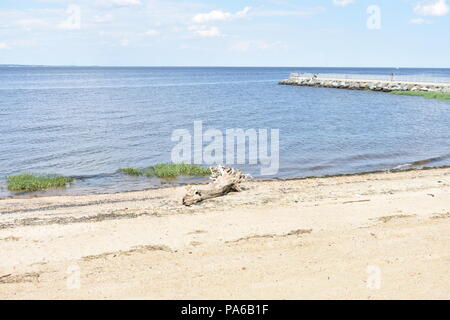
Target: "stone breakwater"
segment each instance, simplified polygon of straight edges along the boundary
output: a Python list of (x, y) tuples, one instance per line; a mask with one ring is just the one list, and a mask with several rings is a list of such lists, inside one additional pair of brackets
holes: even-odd
[(332, 79), (316, 77), (305, 77), (291, 76), (290, 78), (279, 82), (280, 85), (285, 85), (308, 86), (315, 87), (332, 88), (356, 90), (366, 90), (387, 92), (396, 91), (418, 91), (441, 92), (450, 92), (450, 83), (446, 83), (404, 82), (392, 80), (391, 81), (369, 80), (343, 79)]

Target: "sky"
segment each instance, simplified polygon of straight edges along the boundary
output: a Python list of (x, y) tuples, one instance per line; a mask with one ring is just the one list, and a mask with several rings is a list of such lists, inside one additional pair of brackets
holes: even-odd
[(0, 64), (134, 66), (294, 66), (317, 67), (427, 67), (450, 68), (450, 0), (220, 0), (0, 0)]

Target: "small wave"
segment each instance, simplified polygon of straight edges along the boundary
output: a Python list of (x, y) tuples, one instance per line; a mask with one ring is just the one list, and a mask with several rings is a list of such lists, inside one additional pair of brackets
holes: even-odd
[(431, 163), (440, 161), (445, 160), (449, 158), (450, 158), (450, 154), (445, 155), (436, 157), (434, 157), (430, 158), (416, 161), (411, 163), (412, 166), (418, 166), (425, 165)]
[(332, 165), (317, 165), (319, 166), (315, 166), (307, 168), (304, 170), (312, 171), (316, 171), (321, 170), (334, 168), (333, 167)]
[(105, 178), (111, 177), (117, 175), (117, 172), (112, 172), (114, 173), (101, 173), (86, 175), (72, 175), (71, 177), (78, 180), (94, 179)]
[(386, 159), (395, 158), (401, 156), (405, 156), (405, 153), (393, 152), (395, 153), (370, 153), (358, 154), (350, 156), (345, 157), (337, 158), (329, 162), (332, 163), (349, 163), (354, 161), (367, 160), (373, 160)]
[(390, 169), (392, 170), (402, 170), (412, 168), (419, 167), (436, 162), (439, 162), (445, 160), (450, 159), (450, 154), (446, 154), (441, 156), (428, 158), (420, 160), (414, 161), (410, 163), (400, 164)]
[[(411, 163), (410, 163), (406, 163), (408, 164), (402, 164), (394, 167), (390, 170), (402, 170), (407, 169), (413, 166), (412, 165)], [(389, 169), (384, 169), (387, 170)]]

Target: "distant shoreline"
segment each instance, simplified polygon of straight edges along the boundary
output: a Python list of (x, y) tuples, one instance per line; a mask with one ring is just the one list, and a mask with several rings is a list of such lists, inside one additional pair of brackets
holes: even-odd
[(68, 68), (135, 68), (275, 68), (298, 69), (373, 69), (396, 70), (400, 70), (404, 69), (409, 70), (429, 70), (450, 69), (450, 67), (369, 67), (359, 66), (361, 67), (353, 66), (332, 67), (322, 66), (159, 66), (119, 65), (115, 66), (107, 65), (39, 65), (17, 64), (0, 64), (0, 67), (45, 67)]

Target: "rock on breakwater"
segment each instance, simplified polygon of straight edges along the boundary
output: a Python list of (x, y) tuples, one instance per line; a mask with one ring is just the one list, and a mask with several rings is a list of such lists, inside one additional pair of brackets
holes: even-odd
[(335, 79), (315, 77), (304, 77), (295, 75), (291, 75), (289, 79), (283, 80), (278, 83), (281, 85), (289, 85), (306, 86), (357, 90), (366, 90), (387, 92), (396, 91), (417, 91), (440, 92), (450, 92), (450, 83), (437, 83), (415, 82), (406, 82), (389, 80), (383, 81), (379, 80)]

